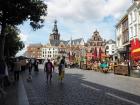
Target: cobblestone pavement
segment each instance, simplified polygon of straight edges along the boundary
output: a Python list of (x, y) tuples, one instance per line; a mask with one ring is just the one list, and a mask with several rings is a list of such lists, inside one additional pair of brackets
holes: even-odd
[(27, 79), (27, 73), (24, 73), (22, 77), (23, 77), (23, 81), (25, 89), (27, 94), (28, 100), (30, 105), (140, 105), (140, 79), (136, 78), (129, 77), (116, 75), (112, 74), (105, 74), (97, 72), (84, 70), (76, 69), (66, 69), (64, 82), (63, 80), (62, 84), (58, 79), (58, 75), (56, 71), (53, 74), (53, 79), (51, 84), (47, 84), (46, 81), (44, 72), (42, 69), (37, 73), (33, 72), (32, 75), (32, 82), (27, 82), (26, 77)]

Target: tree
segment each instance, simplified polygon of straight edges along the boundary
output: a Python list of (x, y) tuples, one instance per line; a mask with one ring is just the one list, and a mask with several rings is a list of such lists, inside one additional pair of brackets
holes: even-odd
[(41, 17), (46, 16), (47, 12), (46, 13), (47, 7), (47, 6), (43, 1), (39, 0), (0, 0), (0, 27), (1, 25), (0, 30), (1, 28), (0, 33), (0, 49), (1, 47), (0, 54), (0, 60), (4, 59), (4, 47), (5, 39), (6, 35), (8, 35), (5, 30), (6, 30), (7, 25), (8, 26), (15, 26), (21, 24), (25, 21), (29, 20), (31, 26), (34, 30), (39, 29), (43, 26), (44, 19)]
[(18, 31), (17, 27), (15, 27), (7, 26), (5, 30), (5, 31), (7, 34), (5, 38), (6, 41), (5, 42), (4, 56), (8, 57), (15, 56), (15, 55), (18, 51), (23, 49), (24, 47), (24, 43), (20, 40), (19, 33), (19, 29)]

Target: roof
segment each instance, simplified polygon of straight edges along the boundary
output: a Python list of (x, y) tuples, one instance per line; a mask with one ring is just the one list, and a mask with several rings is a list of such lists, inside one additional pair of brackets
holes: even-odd
[(129, 12), (133, 9), (136, 8), (140, 8), (140, 1), (139, 0), (134, 2), (133, 3), (128, 9), (127, 12)]
[(41, 47), (43, 45), (40, 43), (36, 43), (32, 44), (29, 44), (29, 47)]
[(125, 13), (120, 19), (117, 23), (116, 26), (117, 27), (124, 21), (122, 20), (128, 19), (128, 13)]
[[(72, 46), (73, 45), (76, 45), (78, 43), (82, 43), (80, 42), (84, 39), (82, 38), (78, 38), (80, 39), (75, 39), (71, 41)], [(67, 41), (70, 42), (70, 40)]]
[(68, 45), (70, 42), (71, 41), (71, 43), (72, 45), (76, 45), (76, 44), (81, 42), (83, 39), (84, 38), (78, 38), (80, 39), (76, 39), (72, 40), (73, 41), (70, 40), (65, 41), (63, 40), (50, 40), (50, 44), (53, 46), (59, 46), (60, 43), (65, 43), (63, 44)]
[(108, 44), (113, 44), (117, 43), (113, 40), (111, 39), (106, 42)]
[(60, 40), (50, 40), (50, 44), (53, 46), (59, 46), (59, 45), (61, 42), (65, 44), (66, 46), (68, 43), (68, 41)]

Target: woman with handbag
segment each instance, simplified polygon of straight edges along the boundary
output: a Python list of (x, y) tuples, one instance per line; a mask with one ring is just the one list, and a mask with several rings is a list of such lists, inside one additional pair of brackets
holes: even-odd
[(63, 56), (61, 60), (58, 68), (59, 72), (59, 78), (61, 81), (61, 83), (64, 78), (65, 66), (65, 57)]

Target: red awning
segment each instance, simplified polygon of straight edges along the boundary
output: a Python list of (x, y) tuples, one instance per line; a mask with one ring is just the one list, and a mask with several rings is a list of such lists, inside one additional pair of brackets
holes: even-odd
[(140, 59), (140, 42), (138, 38), (134, 38), (136, 39), (132, 39), (130, 43), (131, 43), (131, 57), (133, 60), (137, 60)]

